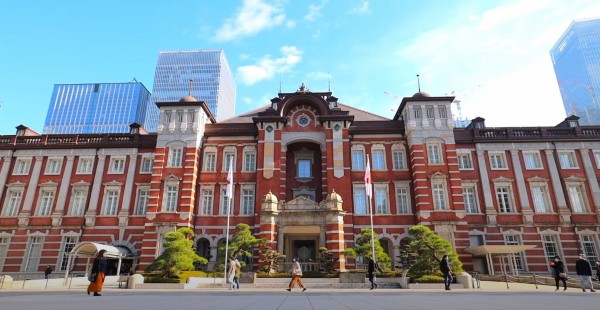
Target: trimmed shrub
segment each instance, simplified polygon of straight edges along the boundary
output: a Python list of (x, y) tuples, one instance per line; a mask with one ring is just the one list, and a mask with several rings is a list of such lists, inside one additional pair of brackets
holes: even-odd
[(188, 278), (191, 277), (208, 277), (208, 275), (206, 272), (200, 271), (184, 271), (179, 275), (180, 283), (187, 283)]
[(438, 275), (423, 275), (423, 276), (413, 279), (411, 277), (410, 282), (413, 283), (444, 283), (444, 278)]
[(144, 277), (144, 283), (180, 283), (180, 279), (178, 278), (166, 278), (158, 276), (146, 276), (148, 277)]

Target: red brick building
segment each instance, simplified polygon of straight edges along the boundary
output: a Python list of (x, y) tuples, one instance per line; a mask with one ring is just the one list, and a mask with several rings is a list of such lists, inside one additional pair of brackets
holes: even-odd
[[(454, 97), (432, 97), (422, 92), (404, 99), (392, 119), (341, 104), (330, 92), (311, 92), (303, 85), (294, 93), (279, 93), (268, 105), (217, 124), (204, 103), (187, 96), (178, 102), (159, 103), (160, 117), (157, 133), (147, 133), (134, 123), (129, 134), (81, 135), (40, 135), (20, 125), (15, 135), (0, 137), (0, 273), (18, 274), (44, 271), (46, 264), (63, 271), (67, 262), (66, 255), (78, 242), (108, 243), (128, 253), (135, 270), (142, 270), (160, 253), (163, 234), (183, 226), (195, 229), (197, 250), (203, 255), (212, 255), (208, 269), (214, 267), (218, 246), (239, 222), (249, 224), (256, 236), (268, 239), (274, 249), (310, 264), (321, 245), (336, 253), (339, 268), (354, 269), (355, 260), (344, 257), (339, 251), (352, 246), (362, 229), (371, 226), (364, 182), (366, 162), (369, 157), (373, 186), (374, 228), (385, 250), (396, 263), (401, 245), (409, 240), (408, 229), (415, 224), (426, 224), (456, 247), (466, 270), (500, 271), (500, 265), (488, 266), (483, 257), (473, 256), (464, 249), (480, 245), (536, 245), (515, 258), (520, 271), (546, 273), (548, 257), (565, 256), (569, 270), (580, 251), (592, 259), (598, 258), (600, 147), (600, 127), (581, 127), (574, 116), (554, 127), (487, 128), (482, 118), (475, 119), (468, 128), (454, 128), (450, 107)], [(227, 174), (230, 160), (234, 162), (234, 191), (230, 226), (227, 230)], [(73, 269), (84, 270), (80, 261)]]

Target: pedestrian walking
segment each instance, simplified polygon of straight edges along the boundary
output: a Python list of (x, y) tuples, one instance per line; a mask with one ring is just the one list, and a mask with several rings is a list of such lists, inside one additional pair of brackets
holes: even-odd
[(234, 276), (235, 278), (236, 265), (235, 261), (233, 258), (229, 258), (229, 263), (227, 269), (227, 281), (229, 285), (229, 290), (233, 290), (235, 287)]
[(595, 292), (593, 285), (592, 278), (591, 280), (592, 272), (592, 268), (590, 263), (585, 259), (585, 256), (582, 252), (576, 262), (576, 272), (580, 279), (580, 285), (583, 292), (586, 292), (585, 285), (587, 283), (589, 283), (590, 289), (591, 292)]
[(600, 258), (597, 258), (595, 264), (596, 262), (596, 280), (599, 281), (600, 281)]
[(367, 268), (369, 281), (371, 282), (371, 286), (370, 290), (372, 290), (378, 287), (378, 286), (376, 282), (376, 272), (377, 270), (381, 272), (383, 272), (376, 261), (371, 257), (368, 257), (368, 270)]
[(302, 288), (303, 288), (302, 292), (306, 291), (307, 289), (304, 284), (301, 278), (303, 274), (302, 275), (302, 270), (300, 265), (298, 261), (294, 257), (293, 262), (293, 266), (291, 271), (292, 277), (292, 279), (289, 284), (289, 288), (285, 290), (290, 291), (291, 291), (291, 289), (295, 287), (296, 283)]
[(100, 291), (101, 293), (102, 289), (108, 267), (106, 257), (106, 253), (107, 251), (103, 249), (99, 251), (99, 252), (93, 263), (91, 272), (90, 283), (87, 290), (88, 296), (92, 291), (94, 296), (101, 296)]
[(552, 267), (555, 280), (556, 290), (554, 291), (559, 291), (559, 281), (563, 281), (563, 287), (564, 287), (563, 291), (567, 291), (567, 283), (566, 285), (567, 275), (565, 269), (564, 263), (563, 263), (558, 255), (556, 255), (554, 259), (554, 264)]
[(449, 259), (448, 255), (444, 255), (440, 261), (440, 270), (442, 273), (444, 278), (445, 290), (451, 290), (450, 286), (452, 282), (453, 278), (449, 264)]
[(50, 265), (48, 265), (44, 272), (45, 276), (45, 279), (48, 279), (50, 274), (51, 274), (53, 270), (52, 269)]
[(238, 260), (237, 258), (234, 259), (235, 265), (235, 272), (233, 280), (234, 284), (234, 288), (240, 289), (239, 281), (241, 273), (241, 265)]

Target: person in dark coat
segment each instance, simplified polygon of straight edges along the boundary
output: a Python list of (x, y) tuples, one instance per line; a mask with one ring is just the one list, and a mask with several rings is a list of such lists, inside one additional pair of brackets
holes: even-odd
[(100, 292), (102, 291), (103, 281), (104, 283), (106, 273), (107, 273), (108, 266), (106, 258), (106, 250), (102, 249), (99, 252), (93, 263), (91, 273), (92, 275), (96, 275), (94, 281), (91, 281), (88, 287), (87, 291), (88, 295), (92, 292), (94, 292), (94, 296), (101, 296)]
[(374, 261), (372, 257), (368, 257), (368, 276), (370, 283), (371, 281), (371, 286), (370, 290), (372, 290), (378, 287), (377, 283), (376, 282), (376, 271), (383, 272), (376, 261)]
[(585, 258), (585, 256), (582, 252), (576, 262), (576, 272), (580, 279), (580, 285), (583, 291), (586, 292), (585, 283), (589, 283), (590, 289), (591, 292), (595, 292), (593, 285), (592, 278), (591, 280), (592, 272), (592, 268), (589, 262)]
[(555, 278), (556, 290), (554, 291), (559, 291), (559, 281), (563, 281), (563, 287), (564, 287), (563, 291), (566, 291), (567, 289), (566, 281), (567, 279), (564, 263), (563, 263), (558, 255), (554, 257), (554, 265), (552, 266), (553, 270), (554, 278)]
[(451, 283), (453, 279), (451, 271), (449, 264), (449, 259), (448, 255), (444, 255), (440, 261), (440, 270), (442, 273), (444, 278), (445, 290), (451, 290), (450, 287)]
[(51, 274), (53, 270), (52, 269), (50, 265), (49, 264), (45, 270), (44, 275), (45, 273), (45, 279), (48, 279), (50, 274)]

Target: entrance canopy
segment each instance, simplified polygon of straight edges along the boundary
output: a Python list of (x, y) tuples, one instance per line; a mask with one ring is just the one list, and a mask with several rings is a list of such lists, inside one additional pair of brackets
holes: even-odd
[(91, 242), (81, 242), (74, 247), (68, 256), (67, 268), (65, 268), (65, 284), (68, 278), (68, 275), (71, 269), (71, 266), (75, 258), (79, 256), (87, 258), (86, 267), (86, 277), (89, 273), (90, 266), (90, 259), (96, 257), (100, 250), (106, 250), (106, 258), (114, 258), (118, 259), (117, 271), (117, 275), (120, 275), (121, 260), (127, 256), (131, 254), (127, 249), (104, 244), (97, 243)]
[(535, 248), (535, 245), (482, 245), (465, 249), (465, 251), (475, 256), (485, 256), (486, 258), (488, 269), (491, 275), (494, 275), (493, 256), (498, 257), (501, 271), (504, 273), (506, 272), (504, 261), (506, 259), (513, 275), (518, 275), (518, 270), (515, 255), (522, 252)]

